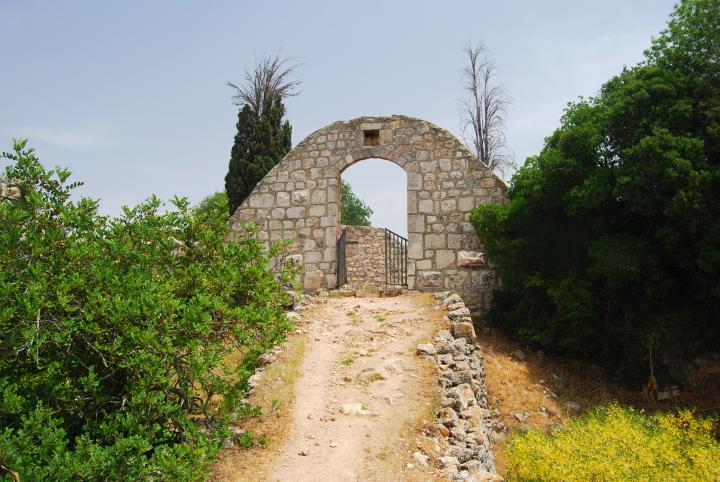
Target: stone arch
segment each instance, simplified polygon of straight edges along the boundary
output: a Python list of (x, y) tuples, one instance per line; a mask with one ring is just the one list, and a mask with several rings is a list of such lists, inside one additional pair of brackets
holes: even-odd
[(292, 149), (259, 183), (234, 214), (231, 223), (234, 236), (241, 232), (243, 223), (252, 221), (260, 225), (259, 237), (268, 243), (287, 238), (293, 242), (291, 248), (301, 259), (303, 265), (302, 280), (304, 291), (335, 287), (336, 281), (340, 175), (348, 167), (365, 159), (380, 158), (397, 164), (407, 173), (408, 253), (408, 288), (426, 291), (455, 290), (462, 294), (469, 307), (477, 309), (488, 308), (495, 277), (480, 249), (479, 242), (469, 221), (470, 210), (477, 204), (506, 203), (506, 186), (493, 172), (476, 160), (470, 151), (451, 133), (426, 121), (405, 116), (396, 115), (387, 117), (363, 117), (347, 121), (338, 121), (314, 132)]

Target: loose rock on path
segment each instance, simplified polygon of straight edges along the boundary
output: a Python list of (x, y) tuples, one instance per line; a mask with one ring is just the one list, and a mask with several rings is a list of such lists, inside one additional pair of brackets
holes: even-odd
[(220, 480), (293, 481), (362, 481), (439, 480), (433, 467), (427, 468), (423, 457), (416, 455), (416, 437), (424, 420), (430, 420), (438, 395), (437, 376), (433, 364), (416, 356), (417, 344), (432, 338), (441, 323), (442, 314), (431, 309), (432, 295), (417, 294), (386, 298), (320, 298), (315, 301), (317, 305), (304, 314), (305, 320), (300, 336), (306, 337), (300, 375), (294, 383), (294, 404), (287, 425), (287, 438), (280, 447), (254, 454), (265, 459), (261, 467), (254, 464), (253, 473), (236, 473)]

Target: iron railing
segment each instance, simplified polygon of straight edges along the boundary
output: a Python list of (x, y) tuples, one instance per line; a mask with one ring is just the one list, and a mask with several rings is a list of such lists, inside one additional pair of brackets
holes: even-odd
[(405, 238), (385, 228), (385, 279), (386, 285), (407, 286), (407, 250), (408, 240)]
[(347, 283), (346, 255), (346, 230), (347, 229), (343, 228), (341, 235), (337, 242), (337, 287), (339, 288)]

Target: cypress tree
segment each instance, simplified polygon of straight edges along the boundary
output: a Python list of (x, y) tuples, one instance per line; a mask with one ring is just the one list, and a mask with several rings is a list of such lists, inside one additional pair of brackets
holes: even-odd
[(231, 152), (228, 173), (225, 178), (225, 187), (228, 199), (228, 207), (231, 216), (269, 170), (283, 158), (291, 148), (291, 126), (288, 121), (282, 122), (285, 111), (281, 98), (270, 98), (265, 100), (264, 107), (259, 114), (246, 102), (238, 113), (237, 132)]

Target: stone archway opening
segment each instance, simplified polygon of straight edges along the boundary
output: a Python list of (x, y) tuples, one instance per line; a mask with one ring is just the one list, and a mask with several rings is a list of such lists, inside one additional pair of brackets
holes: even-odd
[[(338, 204), (341, 215), (338, 220), (339, 247), (337, 251), (338, 259), (338, 287), (353, 290), (387, 291), (407, 287), (407, 243), (408, 211), (407, 207), (408, 191), (407, 187), (408, 177), (407, 172), (394, 162), (379, 158), (370, 158), (358, 161), (348, 166), (338, 174)], [(355, 206), (360, 200), (372, 210), (369, 220), (371, 225), (357, 225), (358, 219), (346, 219), (344, 208), (354, 201), (343, 198), (343, 185), (350, 188), (352, 192), (347, 194), (356, 197)]]

